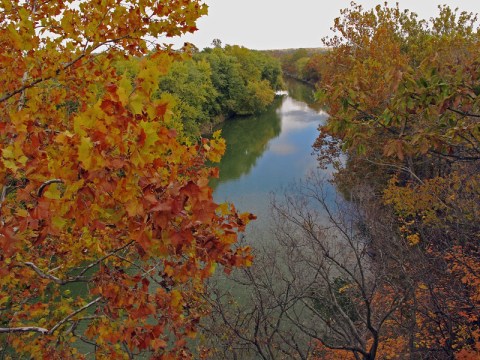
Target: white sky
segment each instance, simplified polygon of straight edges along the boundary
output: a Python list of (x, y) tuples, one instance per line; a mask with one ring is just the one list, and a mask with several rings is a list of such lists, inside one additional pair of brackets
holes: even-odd
[[(188, 35), (179, 39), (164, 39), (160, 41), (180, 45), (187, 41), (193, 43), (200, 49), (211, 46), (212, 39), (219, 38), (223, 44), (241, 45), (251, 49), (272, 49), (295, 48), (322, 47), (321, 38), (331, 34), (330, 29), (334, 19), (340, 15), (340, 9), (344, 8), (349, 6), (350, 0), (330, 0), (326, 1), (316, 0), (205, 0), (209, 7), (209, 14), (197, 22), (198, 31), (192, 35)], [(428, 19), (438, 14), (437, 4), (446, 4), (453, 8), (457, 7), (461, 10), (480, 13), (480, 0), (398, 0), (401, 9), (408, 9), (418, 14), (420, 18)], [(356, 1), (367, 9), (385, 1), (360, 0)], [(396, 1), (389, 1), (389, 4), (394, 5)]]

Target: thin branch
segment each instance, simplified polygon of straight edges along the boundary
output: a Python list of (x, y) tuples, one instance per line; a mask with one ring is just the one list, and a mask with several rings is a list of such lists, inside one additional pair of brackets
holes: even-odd
[(50, 274), (48, 274), (44, 272), (33, 263), (31, 262), (25, 262), (24, 264), (31, 268), (32, 269), (41, 277), (45, 279), (51, 280), (60, 285), (64, 285), (71, 281), (67, 280), (63, 280)]
[(43, 334), (48, 334), (49, 330), (45, 328), (37, 327), (17, 327), (15, 328), (0, 328), (0, 333), (18, 333), (33, 332), (37, 332)]
[(93, 263), (92, 263), (83, 269), (82, 272), (76, 277), (78, 278), (82, 277), (88, 270), (97, 265), (101, 262), (117, 253), (133, 244), (136, 241), (132, 240), (123, 246), (107, 254)]
[(476, 114), (467, 112), (459, 111), (461, 110), (454, 109), (450, 107), (447, 108), (447, 109), (453, 112), (463, 116), (470, 117), (480, 118), (480, 114)]
[(4, 328), (0, 328), (0, 333), (16, 333), (35, 332), (40, 333), (44, 335), (49, 335), (53, 334), (56, 330), (76, 315), (92, 306), (102, 300), (102, 297), (99, 297), (82, 307), (78, 309), (64, 318), (57, 323), (49, 330), (45, 328), (39, 327), (26, 327)]
[(53, 76), (58, 76), (61, 72), (67, 69), (86, 56), (86, 53), (83, 53), (75, 59), (65, 65), (61, 68), (56, 70), (54, 75), (39, 78), (17, 89), (12, 92), (6, 94), (0, 98), (0, 103), (3, 102), (20, 93), (22, 93), (26, 90), (40, 83), (51, 79), (55, 77)]
[(89, 270), (97, 265), (101, 262), (114, 255), (134, 243), (134, 240), (131, 241), (119, 248), (111, 252), (100, 258), (94, 262), (83, 268), (79, 275), (65, 279), (61, 279), (50, 274), (46, 273), (33, 263), (31, 262), (25, 262), (24, 264), (29, 267), (33, 269), (39, 276), (45, 279), (51, 280), (60, 285), (66, 285), (64, 284), (80, 281), (88, 281), (88, 278), (84, 277), (84, 274)]
[(399, 165), (389, 163), (385, 163), (371, 160), (372, 159), (365, 158), (366, 161), (370, 163), (375, 165), (380, 166), (390, 167), (407, 173), (411, 175), (416, 180), (421, 184), (424, 185), (424, 183), (413, 171), (413, 170), (407, 167)]
[(5, 184), (2, 188), (1, 196), (0, 201), (0, 206), (2, 205), (6, 198), (8, 186), (6, 185)]
[(63, 180), (59, 179), (50, 179), (52, 180), (45, 181), (39, 188), (37, 194), (38, 197), (41, 197), (45, 188), (49, 185), (55, 183), (64, 183)]
[(443, 158), (453, 159), (459, 161), (468, 161), (466, 162), (472, 161), (476, 161), (480, 160), (480, 156), (465, 156), (455, 155), (445, 154), (441, 152), (434, 150), (430, 150), (428, 151), (434, 155), (435, 155), (439, 156)]
[(6, 199), (8, 188), (7, 184), (2, 187), (2, 189), (0, 197), (0, 223), (3, 227), (4, 223), (2, 213), (2, 211), (3, 205)]
[(54, 326), (48, 333), (49, 334), (53, 334), (56, 329), (57, 329), (70, 319), (79, 313), (83, 311), (97, 303), (101, 300), (102, 300), (102, 297), (99, 297), (87, 304), (81, 308), (75, 311), (63, 319)]
[(29, 83), (24, 85), (17, 89), (0, 97), (0, 103), (5, 101), (18, 94), (23, 92), (28, 89), (42, 82), (52, 79), (60, 74), (61, 72), (66, 70), (88, 55), (92, 53), (97, 49), (103, 46), (107, 45), (111, 43), (116, 43), (124, 39), (131, 37), (130, 34), (121, 37), (109, 40), (103, 42), (93, 46), (88, 51), (85, 51), (74, 59), (67, 63), (62, 67), (55, 71), (54, 75), (39, 78), (34, 80)]

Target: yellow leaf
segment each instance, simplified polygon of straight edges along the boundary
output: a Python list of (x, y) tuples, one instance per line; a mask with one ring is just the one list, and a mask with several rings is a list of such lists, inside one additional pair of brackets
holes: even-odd
[(230, 207), (228, 203), (222, 203), (217, 207), (217, 211), (223, 216), (227, 215), (231, 213), (230, 211)]
[(212, 137), (217, 140), (221, 138), (221, 130), (218, 130), (214, 132)]
[(9, 24), (7, 27), (8, 33), (9, 31), (10, 36), (14, 43), (16, 48), (23, 50), (24, 41), (23, 40), (18, 31), (13, 24)]
[(65, 143), (66, 142), (68, 138), (72, 138), (75, 135), (67, 130), (63, 132), (62, 132), (55, 137), (55, 142), (61, 144)]
[(62, 229), (66, 226), (67, 222), (64, 218), (56, 216), (52, 218), (52, 224), (57, 228), (61, 230)]
[(179, 308), (180, 305), (182, 300), (183, 300), (182, 294), (177, 290), (172, 290), (171, 293), (171, 302), (173, 307), (175, 308)]
[(156, 351), (162, 348), (162, 349), (166, 347), (167, 345), (166, 341), (162, 339), (153, 339), (151, 342), (151, 346), (154, 351)]
[(144, 131), (146, 136), (145, 141), (144, 147), (147, 148), (155, 144), (156, 141), (160, 139), (157, 133), (157, 124), (155, 123), (142, 121), (140, 124), (141, 127)]
[(141, 83), (142, 88), (144, 89), (147, 94), (151, 94), (157, 85), (159, 76), (161, 75), (159, 70), (158, 69), (155, 64), (147, 63), (145, 68), (138, 73), (138, 79), (144, 80)]
[(18, 166), (16, 165), (15, 161), (11, 160), (3, 160), (3, 165), (4, 163), (5, 168), (12, 170), (14, 172), (16, 172), (18, 170)]
[(414, 246), (418, 244), (420, 241), (420, 236), (417, 234), (412, 234), (407, 236), (408, 244), (409, 242), (410, 246)]
[(127, 202), (125, 209), (126, 209), (128, 216), (133, 217), (138, 215), (142, 215), (143, 211), (143, 209), (139, 203), (138, 205), (138, 202), (132, 200), (132, 201)]
[(84, 183), (84, 180), (82, 179), (79, 180), (66, 186), (64, 196), (67, 198), (72, 198), (77, 193), (79, 189), (83, 187)]
[(26, 209), (18, 208), (15, 212), (17, 216), (23, 217), (27, 217), (28, 215), (28, 211)]
[(58, 184), (55, 183), (53, 184), (48, 185), (47, 189), (44, 193), (44, 195), (46, 198), (53, 199), (57, 199), (57, 200), (61, 198), (61, 192), (59, 188)]
[(132, 93), (132, 86), (130, 80), (126, 74), (124, 74), (121, 79), (118, 85), (117, 91), (116, 91), (123, 106), (126, 106), (128, 103), (130, 94)]
[(13, 146), (10, 145), (6, 147), (2, 150), (2, 155), (4, 159), (13, 159), (15, 158)]
[(90, 138), (86, 137), (82, 137), (81, 142), (78, 148), (78, 158), (79, 160), (83, 165), (86, 170), (89, 170), (91, 166), (92, 159), (91, 158), (91, 154), (93, 146), (93, 144)]
[(17, 157), (17, 161), (22, 165), (25, 165), (27, 163), (28, 159), (26, 156), (23, 155), (18, 158)]
[(143, 107), (143, 98), (137, 94), (134, 95), (129, 98), (129, 102), (130, 108), (133, 114), (137, 115), (142, 113)]
[(87, 135), (85, 129), (91, 129), (95, 127), (97, 120), (97, 115), (102, 112), (100, 108), (100, 100), (95, 106), (89, 109), (84, 113), (80, 114), (74, 118), (73, 123), (74, 121), (74, 133), (83, 136)]
[(66, 33), (73, 33), (72, 18), (72, 13), (70, 12), (65, 12), (61, 20), (61, 25), (65, 32)]

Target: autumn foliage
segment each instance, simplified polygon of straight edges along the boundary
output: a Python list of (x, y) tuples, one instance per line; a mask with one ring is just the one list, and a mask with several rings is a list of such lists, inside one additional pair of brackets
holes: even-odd
[[(168, 48), (147, 46), (151, 39), (194, 31), (197, 18), (206, 13), (206, 6), (196, 0), (78, 1), (4, 1), (0, 2), (0, 296), (0, 352), (9, 359), (21, 357), (57, 359), (82, 358), (89, 353), (105, 359), (129, 358), (145, 350), (150, 357), (161, 359), (191, 357), (185, 339), (195, 337), (198, 322), (204, 312), (202, 302), (203, 284), (219, 264), (228, 269), (251, 262), (247, 248), (234, 248), (238, 231), (243, 229), (252, 216), (248, 214), (239, 215), (232, 206), (214, 204), (208, 178), (217, 176), (216, 169), (205, 166), (205, 161), (218, 162), (226, 146), (217, 132), (210, 140), (187, 146), (177, 132), (168, 99), (153, 97), (160, 76), (166, 74), (174, 56)], [(117, 70), (116, 63), (141, 56), (139, 70), (134, 78)]]
[(421, 20), (413, 13), (383, 4), (368, 11), (354, 3), (334, 22), (334, 35), (325, 42), (331, 49), (324, 57), (319, 84), (319, 97), (329, 109), (330, 117), (315, 144), (321, 162), (332, 161), (342, 150), (348, 159), (336, 179), (340, 187), (351, 193), (361, 184), (377, 193), (372, 201), (383, 205), (385, 214), (395, 217), (396, 226), (384, 235), (383, 244), (371, 251), (386, 251), (385, 244), (393, 243), (402, 250), (403, 261), (398, 251), (390, 254), (393, 262), (401, 263), (406, 275), (396, 280), (392, 270), (392, 283), (404, 283), (405, 300), (397, 312), (393, 313), (391, 325), (380, 335), (379, 358), (394, 358), (477, 359), (480, 355), (479, 239), (480, 131), (480, 33), (476, 15), (451, 9), (445, 6), (439, 7), (439, 15), (428, 21)]

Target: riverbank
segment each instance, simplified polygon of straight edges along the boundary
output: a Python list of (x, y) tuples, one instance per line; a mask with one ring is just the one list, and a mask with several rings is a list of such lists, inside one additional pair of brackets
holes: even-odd
[(287, 77), (296, 81), (302, 82), (303, 83), (312, 87), (314, 87), (316, 86), (315, 82), (306, 80), (298, 77), (299, 76), (295, 76), (295, 75), (284, 71), (283, 74), (284, 77)]
[[(215, 130), (218, 127), (227, 121), (229, 121), (236, 118), (237, 119), (247, 118), (253, 116), (257, 116), (261, 115), (266, 112), (268, 112), (268, 108), (264, 111), (260, 112), (256, 114), (240, 115), (227, 116), (223, 115), (219, 115), (213, 118), (212, 122), (201, 124), (200, 128), (200, 132), (202, 136), (208, 136), (212, 134)], [(267, 106), (272, 106), (277, 98), (282, 97), (289, 94), (288, 92), (282, 93), (277, 92), (271, 104)]]

